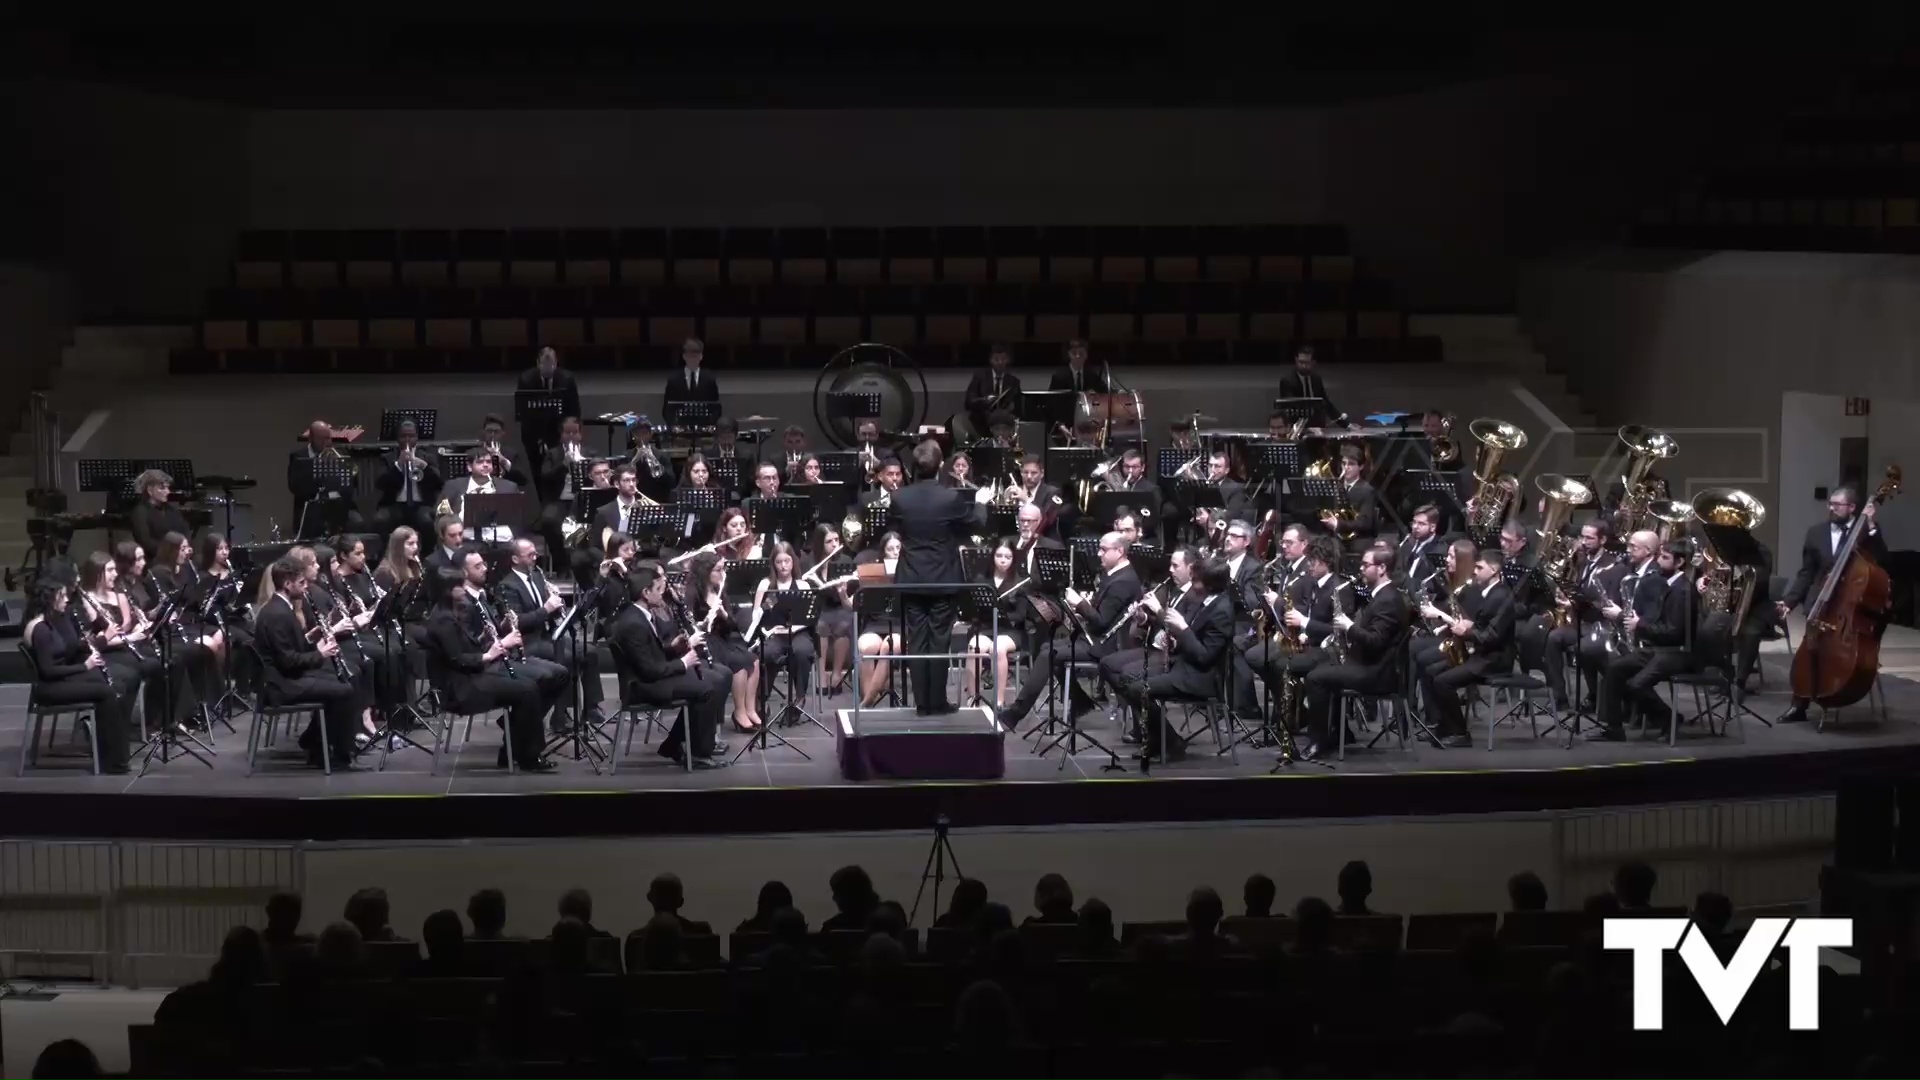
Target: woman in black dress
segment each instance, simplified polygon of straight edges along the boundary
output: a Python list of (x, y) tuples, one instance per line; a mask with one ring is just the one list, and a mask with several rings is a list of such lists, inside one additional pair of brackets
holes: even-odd
[[(852, 654), (854, 618), (851, 603), (852, 591), (858, 587), (851, 583), (843, 583), (822, 591), (820, 615), (815, 627), (819, 647), (825, 659), (823, 670), (823, 692), (830, 694), (839, 692), (848, 673)], [(802, 580), (816, 587), (851, 573), (854, 564), (852, 555), (845, 550), (839, 530), (835, 526), (823, 524), (816, 527), (810, 552), (814, 566), (804, 574)]]
[(63, 583), (43, 578), (36, 586), (32, 600), (33, 612), (23, 633), (33, 656), (38, 678), (32, 688), (30, 701), (36, 705), (92, 704), (101, 771), (108, 774), (128, 773), (128, 741), (131, 728), (130, 719), (138, 683), (116, 682), (103, 656), (94, 648), (69, 605), (73, 600)]
[[(997, 636), (993, 635), (994, 626), (989, 620), (973, 625), (967, 644), (967, 652), (993, 654), (995, 707), (1005, 706), (1009, 696), (1009, 665), (1011, 656), (1024, 649), (1024, 631), (1012, 614), (1018, 597), (1018, 593), (998, 602), (1000, 613)], [(991, 567), (977, 580), (993, 587), (996, 596), (1001, 596), (1020, 583), (1021, 579), (1015, 568), (1014, 539), (1002, 538), (993, 546)], [(967, 660), (970, 680), (977, 690), (979, 660)]]
[[(203, 631), (193, 608), (179, 603), (187, 598), (178, 596), (163, 621), (161, 609), (171, 592), (162, 589), (149, 572), (145, 551), (134, 541), (121, 541), (113, 547), (117, 586), (140, 627), (144, 627), (149, 638), (146, 653), (157, 661), (164, 657), (169, 665), (175, 719), (185, 718), (200, 727), (206, 719), (195, 714), (203, 702), (219, 696), (219, 675), (214, 654), (202, 640)], [(178, 533), (169, 533), (182, 546), (187, 541)]]
[[(902, 650), (897, 620), (890, 607), (887, 614), (868, 616), (863, 614), (859, 621), (858, 651), (863, 661), (868, 662), (861, 672), (862, 707), (875, 706), (888, 690), (889, 662), (880, 658), (898, 653)], [(886, 580), (893, 581), (903, 543), (897, 533), (889, 531), (882, 535), (876, 548), (862, 553), (858, 561), (865, 564), (879, 563), (884, 567)]]
[[(812, 625), (773, 625), (771, 613), (763, 616), (760, 636), (766, 642), (760, 648), (766, 671), (786, 669), (789, 676), (790, 701), (797, 704), (805, 697), (818, 651)], [(756, 585), (754, 605), (761, 608), (771, 607), (778, 596), (795, 594), (812, 588), (798, 581), (797, 556), (792, 546), (783, 541), (773, 543), (768, 577)], [(767, 685), (770, 679), (760, 685), (759, 715), (765, 716)]]
[(696, 624), (706, 630), (708, 650), (713, 659), (732, 673), (733, 723), (739, 731), (754, 731), (762, 721), (757, 714), (759, 675), (758, 657), (744, 643), (743, 625), (734, 618), (724, 594), (727, 561), (709, 552), (692, 559), (685, 587), (686, 605)]

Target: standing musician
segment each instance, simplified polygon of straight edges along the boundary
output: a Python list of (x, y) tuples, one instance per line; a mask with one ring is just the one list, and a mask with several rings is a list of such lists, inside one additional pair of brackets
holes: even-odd
[(1411, 516), (1407, 535), (1394, 550), (1394, 571), (1404, 577), (1423, 578), (1427, 572), (1425, 556), (1428, 550), (1436, 550), (1441, 513), (1439, 506), (1424, 504), (1417, 508)]
[(997, 411), (1012, 409), (1019, 399), (1021, 384), (1019, 378), (1010, 372), (1011, 352), (1009, 345), (995, 342), (990, 346), (987, 367), (972, 376), (964, 392), (964, 407), (975, 432), (990, 431), (990, 420)]
[(707, 639), (697, 625), (676, 628), (668, 612), (666, 576), (656, 565), (639, 566), (625, 576), (630, 602), (623, 604), (612, 625), (612, 650), (625, 683), (622, 697), (660, 707), (686, 705), (656, 752), (669, 760), (698, 769), (724, 768), (726, 747), (716, 735), (731, 676), (723, 666), (701, 663), (698, 656)]
[[(1682, 541), (1659, 545), (1654, 570), (1639, 577), (1634, 586), (1632, 607), (1623, 613), (1620, 621), (1627, 635), (1628, 651), (1612, 657), (1606, 666), (1599, 697), (1600, 727), (1588, 735), (1590, 740), (1619, 742), (1625, 740), (1624, 721), (1630, 706), (1639, 705), (1646, 725), (1666, 737), (1674, 722), (1672, 711), (1659, 695), (1658, 686), (1663, 680), (1692, 669), (1693, 591), (1686, 583), (1686, 569), (1691, 556), (1690, 545)], [(1657, 541), (1652, 533), (1635, 534), (1635, 540), (1649, 547)]]
[(1473, 563), (1473, 582), (1458, 595), (1459, 615), (1451, 616), (1431, 603), (1422, 608), (1425, 617), (1446, 620), (1446, 634), (1469, 649), (1466, 659), (1456, 664), (1442, 652), (1424, 664), (1418, 672), (1429, 715), (1436, 717), (1436, 739), (1442, 748), (1464, 748), (1472, 745), (1459, 693), (1465, 688), (1511, 670), (1514, 660), (1514, 611), (1509, 591), (1500, 579), (1504, 557), (1498, 548), (1482, 549)]
[[(307, 564), (289, 554), (274, 562), (267, 573), (274, 594), (254, 616), (255, 644), (264, 665), (261, 695), (268, 705), (316, 703), (322, 707), (326, 749), (332, 756), (331, 769), (343, 771), (352, 767), (360, 695), (340, 656), (340, 644), (321, 626), (309, 626), (305, 612), (310, 583)], [(311, 767), (322, 767), (322, 731), (311, 721), (299, 740)]]
[[(505, 709), (510, 712), (512, 764), (521, 770), (541, 772), (555, 768), (542, 754), (544, 743), (543, 719), (565, 687), (564, 670), (539, 659), (514, 660), (511, 653), (522, 645), (521, 634), (495, 619), (486, 606), (484, 559), (477, 553), (471, 553), (456, 573), (428, 579), (437, 601), (423, 634), (430, 683), (445, 695), (450, 708), (457, 713), (482, 713)], [(508, 767), (508, 746), (504, 741), (495, 761), (498, 767)]]
[(129, 513), (129, 526), (133, 539), (150, 558), (156, 554), (161, 539), (169, 533), (191, 536), (193, 531), (182, 512), (170, 502), (172, 478), (160, 469), (147, 469), (135, 478), (134, 485), (140, 499)]
[(1359, 446), (1345, 445), (1339, 449), (1339, 476), (1336, 480), (1347, 516), (1337, 513), (1338, 506), (1325, 508), (1319, 521), (1343, 543), (1356, 545), (1355, 550), (1366, 548), (1377, 533), (1378, 497), (1374, 487), (1363, 478), (1366, 465), (1363, 451)]
[[(1782, 621), (1811, 594), (1817, 594), (1819, 586), (1834, 569), (1835, 557), (1848, 531), (1854, 525), (1856, 509), (1865, 520), (1865, 533), (1857, 543), (1857, 549), (1884, 567), (1887, 560), (1887, 547), (1877, 524), (1877, 504), (1870, 500), (1861, 508), (1856, 490), (1848, 485), (1832, 489), (1828, 499), (1828, 519), (1810, 527), (1803, 542), (1801, 566), (1783, 598), (1775, 604), (1776, 615)], [(1798, 722), (1807, 720), (1808, 701), (1796, 699), (1780, 718), (1780, 722)]]
[[(908, 655), (923, 657), (946, 651), (955, 618), (954, 593), (925, 590), (928, 585), (964, 586), (958, 546), (984, 527), (985, 511), (969, 498), (941, 484), (942, 452), (937, 442), (927, 439), (912, 449), (915, 483), (899, 490), (892, 501), (890, 519), (901, 540), (901, 553), (894, 581), (899, 585), (923, 587), (901, 593), (900, 600)], [(953, 711), (946, 694), (946, 661), (942, 659), (914, 659), (906, 662), (918, 716), (944, 715)], [(897, 472), (898, 462), (889, 462)]]
[[(1116, 689), (1126, 681), (1164, 673), (1171, 665), (1172, 636), (1164, 627), (1154, 627), (1152, 618), (1143, 604), (1137, 610), (1130, 626), (1123, 631), (1128, 636), (1124, 646), (1102, 658), (1099, 663), (1100, 678), (1107, 687)], [(1200, 562), (1191, 548), (1177, 548), (1169, 556), (1169, 578), (1152, 592), (1165, 596), (1166, 605), (1190, 620), (1203, 596), (1193, 588), (1194, 577)], [(1122, 733), (1122, 742), (1135, 745), (1144, 744), (1145, 736), (1137, 713), (1133, 724)]]
[[(1070, 391), (1076, 393), (1110, 393), (1110, 386), (1104, 372), (1087, 370), (1088, 346), (1084, 340), (1075, 339), (1068, 342), (1064, 350), (1065, 364), (1063, 368), (1054, 372), (1050, 381), (1050, 391)], [(1068, 401), (1065, 417), (1070, 417), (1077, 403)], [(1060, 422), (1066, 422), (1064, 416)]]
[(1168, 698), (1204, 699), (1214, 693), (1231, 647), (1234, 621), (1229, 598), (1223, 594), (1233, 589), (1225, 564), (1216, 558), (1201, 563), (1193, 577), (1185, 611), (1170, 609), (1151, 596), (1143, 603), (1150, 616), (1162, 618), (1171, 643), (1166, 671), (1124, 680), (1115, 687), (1115, 695), (1131, 704), (1143, 717), (1145, 745), (1133, 756), (1144, 763), (1160, 760), (1164, 739), (1166, 761), (1179, 760), (1185, 756), (1184, 739), (1167, 730), (1162, 701)]
[(392, 456), (381, 458), (381, 470), (376, 482), (378, 498), (375, 520), (375, 529), (383, 534), (403, 525), (422, 532), (430, 530), (432, 509), (437, 503), (446, 481), (437, 468), (436, 455), (423, 454), (418, 447), (418, 430), (414, 420), (401, 421), (396, 431), (398, 448)]
[(504, 440), (506, 432), (506, 422), (496, 414), (487, 414), (482, 421), (479, 448), (474, 451), (474, 456), (488, 455), (494, 459), (492, 473), (497, 482), (508, 483), (514, 486), (502, 490), (517, 490), (530, 484), (529, 477), (521, 465), (506, 454)]
[[(1113, 632), (1143, 591), (1138, 575), (1129, 562), (1126, 543), (1117, 533), (1107, 533), (1100, 538), (1098, 551), (1103, 571), (1092, 595), (1084, 595), (1069, 586), (1063, 594), (1067, 606), (1077, 612), (1084, 625), (1077, 627), (1065, 619), (1034, 645), (1034, 652), (1048, 651), (1050, 664), (1035, 655), (1034, 664), (1013, 705), (998, 712), (1001, 726), (1012, 731), (1027, 717), (1053, 677), (1070, 680), (1068, 663), (1100, 660), (1120, 646), (1120, 638)], [(1075, 716), (1094, 707), (1094, 701), (1076, 682), (1070, 682), (1070, 707)]]
[[(788, 700), (796, 704), (805, 698), (818, 652), (813, 626), (803, 625), (775, 624), (767, 612), (780, 596), (797, 594), (815, 587), (798, 579), (797, 554), (792, 544), (782, 541), (772, 545), (768, 576), (756, 584), (753, 603), (761, 618), (756, 634), (761, 646), (763, 670), (768, 673), (784, 670), (788, 673)], [(762, 716), (766, 715), (771, 678), (764, 678), (760, 684), (758, 708)], [(749, 640), (749, 648), (757, 642)]]
[(1545, 674), (1556, 712), (1564, 714), (1570, 710), (1569, 688), (1566, 670), (1568, 656), (1578, 656), (1587, 700), (1596, 700), (1605, 661), (1604, 632), (1591, 652), (1584, 647), (1582, 627), (1593, 628), (1602, 621), (1599, 609), (1607, 597), (1618, 596), (1619, 581), (1631, 569), (1608, 550), (1613, 536), (1606, 519), (1597, 517), (1582, 524), (1576, 558), (1579, 567), (1568, 605), (1567, 626), (1555, 625), (1547, 632), (1541, 670)]
[[(577, 648), (572, 640), (554, 638), (551, 632), (566, 607), (566, 600), (555, 591), (539, 568), (537, 550), (531, 539), (521, 538), (513, 542), (510, 570), (499, 579), (495, 592), (501, 609), (512, 613), (514, 628), (520, 632), (528, 655), (557, 664), (566, 672), (566, 693), (550, 719), (555, 734), (573, 731), (572, 688), (576, 682), (580, 685), (583, 719), (592, 730), (602, 722), (601, 707), (604, 695), (595, 650), (580, 637)], [(584, 626), (574, 633), (584, 635)]]
[(1305, 343), (1296, 350), (1293, 370), (1283, 375), (1280, 382), (1278, 397), (1285, 399), (1316, 398), (1322, 402), (1310, 419), (1311, 426), (1348, 425), (1349, 417), (1335, 405), (1328, 394), (1323, 377), (1318, 373), (1314, 347)]
[[(358, 511), (353, 505), (352, 469), (346, 466), (346, 455), (333, 445), (331, 428), (326, 422), (316, 420), (309, 427), (305, 445), (290, 452), (287, 471), (288, 488), (293, 498), (294, 518), (304, 537), (320, 536), (327, 531), (327, 523), (318, 512), (309, 512), (310, 507), (317, 502), (345, 501), (344, 527), (354, 532), (364, 526)], [(341, 463), (344, 471), (336, 475), (329, 469), (324, 476), (316, 467), (321, 458), (330, 458)]]
[(1357, 615), (1335, 614), (1333, 624), (1346, 641), (1347, 655), (1343, 663), (1315, 665), (1305, 678), (1305, 724), (1310, 737), (1301, 754), (1310, 759), (1319, 757), (1334, 742), (1332, 708), (1337, 692), (1383, 693), (1400, 689), (1394, 685), (1398, 659), (1409, 631), (1412, 609), (1406, 596), (1393, 579), (1391, 557), (1375, 548), (1362, 554), (1360, 579), (1370, 594), (1366, 605)]
[[(516, 390), (556, 395), (561, 398), (560, 418), (579, 417), (581, 408), (577, 383), (572, 373), (561, 369), (556, 351), (550, 347), (543, 347), (537, 355), (535, 366), (518, 377)], [(543, 462), (548, 449), (563, 437), (562, 430), (564, 419), (552, 419), (543, 414), (538, 418), (524, 421), (521, 427), (522, 443), (533, 462)]]
[(666, 381), (662, 409), (663, 419), (670, 423), (677, 412), (673, 405), (680, 402), (719, 402), (721, 398), (719, 387), (712, 375), (703, 371), (704, 345), (698, 338), (684, 339), (681, 349), (682, 366), (671, 374)]
[(126, 683), (113, 679), (103, 656), (91, 643), (68, 606), (73, 602), (65, 583), (45, 575), (34, 582), (33, 612), (25, 625), (24, 638), (32, 653), (35, 680), (29, 701), (33, 706), (84, 705), (93, 712), (101, 773), (122, 776), (129, 771), (128, 756), (131, 719), (138, 682)]

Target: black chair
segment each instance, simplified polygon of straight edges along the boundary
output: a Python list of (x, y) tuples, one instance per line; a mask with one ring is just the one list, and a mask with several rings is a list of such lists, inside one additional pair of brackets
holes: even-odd
[[(1500, 724), (1527, 720), (1533, 739), (1539, 739), (1538, 718), (1542, 708), (1537, 701), (1535, 695), (1548, 693), (1548, 685), (1544, 680), (1528, 672), (1516, 670), (1488, 677), (1484, 685), (1496, 695), (1496, 699), (1508, 705), (1505, 711), (1489, 718), (1487, 726), (1487, 750), (1493, 751), (1496, 731)], [(1551, 721), (1549, 733), (1558, 728), (1566, 729), (1565, 748), (1571, 749), (1578, 724), (1578, 710), (1572, 713), (1570, 723), (1563, 721), (1549, 699), (1544, 709)]]
[[(22, 776), (38, 760), (40, 732), (46, 724), (48, 749), (51, 750), (56, 739), (60, 718), (69, 716), (73, 718), (76, 739), (84, 725), (91, 753), (92, 772), (97, 776), (101, 774), (99, 736), (94, 714), (94, 706), (90, 703), (51, 704), (37, 701), (37, 693), (30, 693), (28, 708), (28, 724), (16, 776)], [(30, 646), (23, 640), (18, 647), (29, 668), (35, 689), (45, 680)]]
[[(677, 709), (680, 722), (691, 727), (685, 703), (664, 705), (634, 700), (631, 690), (640, 680), (623, 661), (618, 652), (609, 650), (613, 657), (620, 690), (619, 705), (607, 721), (613, 728), (608, 755), (609, 775), (616, 774), (621, 757), (632, 753), (632, 740), (636, 729), (644, 721), (643, 745), (649, 744), (656, 724), (670, 732), (673, 721), (661, 714)], [(692, 770), (692, 754), (683, 754), (686, 771)], [(603, 733), (596, 733), (596, 737), (605, 737)]]
[[(292, 735), (294, 720), (309, 720), (316, 725), (320, 733), (323, 770), (330, 777), (332, 757), (329, 737), (324, 719), (324, 705), (311, 702), (296, 702), (268, 705), (265, 700), (264, 684), (255, 690), (250, 709), (247, 756), (247, 776), (253, 776), (260, 750), (273, 744), (273, 728), (283, 719)], [(266, 672), (266, 664), (255, 643), (251, 641), (246, 645), (258, 671)]]
[(1409, 685), (1410, 660), (1407, 645), (1412, 635), (1410, 629), (1393, 643), (1394, 671), (1388, 684), (1392, 690), (1373, 692), (1342, 690), (1335, 697), (1332, 722), (1337, 724), (1337, 760), (1343, 761), (1347, 744), (1347, 718), (1354, 705), (1361, 706), (1363, 715), (1368, 708), (1377, 713), (1379, 706), (1384, 703), (1392, 708), (1394, 714), (1367, 743), (1366, 748), (1370, 749), (1390, 732), (1397, 735), (1400, 749), (1405, 751), (1409, 738), (1412, 709), (1412, 692)]

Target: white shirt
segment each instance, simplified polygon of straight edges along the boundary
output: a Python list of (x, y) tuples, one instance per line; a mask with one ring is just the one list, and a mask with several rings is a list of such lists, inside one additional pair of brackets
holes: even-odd
[(544, 605), (546, 597), (544, 588), (536, 584), (532, 576), (527, 572), (515, 568), (514, 572), (520, 579), (526, 587), (529, 593), (539, 603)]
[(412, 473), (403, 462), (397, 461), (403, 476), (403, 483), (400, 501), (404, 503), (411, 503), (420, 501), (416, 486), (416, 482)]
[(699, 368), (685, 368), (686, 380), (689, 388), (697, 386), (699, 379)]
[(1229, 560), (1227, 564), (1230, 579), (1237, 580), (1240, 567), (1246, 558), (1244, 553)]

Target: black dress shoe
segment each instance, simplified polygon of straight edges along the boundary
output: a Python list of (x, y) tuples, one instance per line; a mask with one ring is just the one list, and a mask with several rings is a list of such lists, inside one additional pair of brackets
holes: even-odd
[(722, 758), (716, 757), (694, 757), (693, 762), (693, 770), (700, 771), (723, 769), (729, 766), (729, 762)]
[(126, 775), (130, 773), (130, 768), (128, 764), (124, 763), (102, 764), (101, 769), (102, 775)]
[(1144, 735), (1136, 729), (1127, 729), (1121, 735), (1121, 740), (1124, 744), (1133, 745), (1142, 745), (1144, 742)]
[(1608, 726), (1590, 729), (1584, 735), (1585, 741), (1600, 742), (1625, 742), (1624, 730), (1619, 727)]
[(1318, 742), (1313, 740), (1309, 740), (1299, 746), (1297, 753), (1298, 757), (1304, 760), (1317, 760), (1322, 754), (1322, 748)]
[(1000, 707), (995, 709), (995, 719), (997, 724), (1008, 732), (1017, 734), (1019, 724), (1025, 716), (1017, 716), (1009, 707)]
[(527, 763), (521, 763), (519, 767), (522, 772), (542, 773), (554, 771), (557, 767), (556, 763), (547, 757), (541, 757)]
[(1777, 718), (1777, 723), (1792, 723), (1807, 722), (1809, 718), (1806, 706), (1798, 705), (1790, 707)]
[(1455, 734), (1440, 737), (1440, 744), (1442, 748), (1451, 749), (1464, 749), (1473, 747), (1471, 735), (1461, 734)]

